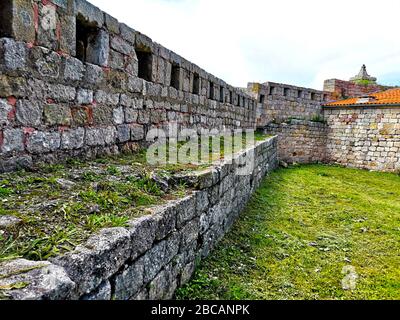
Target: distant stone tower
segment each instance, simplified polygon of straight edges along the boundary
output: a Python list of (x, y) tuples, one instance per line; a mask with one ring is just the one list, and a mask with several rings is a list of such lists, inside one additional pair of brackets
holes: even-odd
[(355, 82), (363, 81), (367, 81), (371, 83), (376, 84), (377, 78), (370, 76), (367, 72), (365, 64), (363, 64), (360, 71), (356, 76), (351, 78), (350, 81)]

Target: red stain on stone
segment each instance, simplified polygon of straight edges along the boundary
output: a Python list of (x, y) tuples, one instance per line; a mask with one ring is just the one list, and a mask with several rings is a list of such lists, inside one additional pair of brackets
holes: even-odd
[(24, 137), (23, 142), (24, 145), (26, 146), (29, 135), (31, 135), (34, 131), (35, 133), (35, 129), (33, 128), (25, 127), (27, 128), (23, 128)]
[(34, 43), (29, 42), (28, 44), (27, 42), (27, 47), (30, 49), (34, 47)]
[(111, 70), (111, 68), (109, 67), (102, 67), (102, 68), (105, 73), (109, 73)]
[(58, 22), (56, 28), (56, 36), (58, 41), (60, 41), (61, 37), (61, 26), (60, 22)]
[(58, 128), (59, 132), (63, 132), (69, 129), (69, 127), (67, 126), (59, 126)]
[(46, 101), (48, 104), (54, 104), (55, 102), (55, 100), (51, 98), (47, 98)]
[(39, 24), (39, 8), (37, 3), (35, 3), (34, 5), (33, 3), (34, 19), (34, 26), (36, 33), (38, 32)]
[(15, 119), (16, 111), (15, 107), (12, 108), (12, 109), (7, 115), (8, 120), (13, 121)]
[(8, 104), (9, 104), (13, 106), (15, 106), (17, 101), (16, 97), (14, 96), (10, 96), (7, 98)]
[(87, 115), (88, 121), (89, 124), (93, 124), (93, 108), (89, 106), (87, 107), (85, 107), (85, 111)]
[(42, 0), (42, 4), (45, 6), (50, 6), (57, 7), (56, 5), (49, 0)]
[(28, 135), (32, 134), (35, 130), (34, 128), (26, 127), (24, 128), (23, 129), (24, 134)]

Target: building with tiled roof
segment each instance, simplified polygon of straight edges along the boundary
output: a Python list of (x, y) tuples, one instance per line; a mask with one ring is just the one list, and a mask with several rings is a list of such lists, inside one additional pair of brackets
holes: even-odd
[(324, 105), (328, 107), (350, 106), (352, 107), (363, 106), (400, 106), (400, 88), (395, 88), (379, 92), (357, 97), (331, 102)]

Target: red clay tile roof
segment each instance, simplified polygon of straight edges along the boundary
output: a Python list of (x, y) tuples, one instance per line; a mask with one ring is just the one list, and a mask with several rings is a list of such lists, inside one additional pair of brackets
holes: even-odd
[(326, 104), (326, 106), (339, 106), (358, 105), (362, 106), (363, 105), (400, 105), (400, 88), (395, 88), (397, 89), (392, 89), (376, 93), (372, 93), (365, 97), (360, 97), (347, 99), (333, 102)]

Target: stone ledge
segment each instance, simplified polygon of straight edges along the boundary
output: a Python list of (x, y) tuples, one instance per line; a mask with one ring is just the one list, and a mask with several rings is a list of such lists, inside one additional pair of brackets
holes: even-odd
[[(47, 262), (35, 262), (24, 260), (17, 260), (4, 263), (0, 269), (0, 293), (7, 295), (1, 298), (20, 300), (25, 299), (49, 299), (53, 300), (70, 299), (96, 300), (103, 299), (146, 299), (150, 298), (165, 299), (171, 298), (178, 286), (188, 281), (194, 271), (196, 261), (202, 257), (206, 257), (215, 245), (229, 229), (265, 174), (277, 167), (276, 148), (276, 136), (263, 142), (258, 142), (254, 147), (241, 153), (234, 162), (243, 157), (246, 153), (254, 152), (256, 165), (249, 176), (236, 176), (232, 164), (224, 163), (199, 175), (204, 179), (210, 179), (213, 183), (206, 183), (201, 191), (197, 191), (183, 199), (172, 201), (165, 205), (153, 208), (144, 212), (145, 216), (132, 220), (127, 228), (115, 228), (103, 229), (73, 251)], [(219, 174), (224, 171), (224, 178), (218, 181), (212, 173), (215, 169)], [(237, 185), (232, 184), (237, 180)]]

